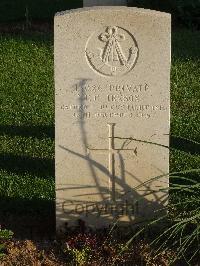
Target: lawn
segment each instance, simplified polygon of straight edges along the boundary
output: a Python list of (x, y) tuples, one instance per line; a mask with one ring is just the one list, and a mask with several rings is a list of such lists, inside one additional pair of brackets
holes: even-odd
[[(54, 216), (54, 201), (55, 195), (54, 172), (54, 95), (53, 72), (53, 46), (52, 35), (35, 34), (27, 36), (23, 35), (13, 36), (0, 36), (0, 98), (1, 102), (0, 129), (0, 199), (0, 206), (1, 214), (0, 222), (2, 225), (8, 212), (15, 221), (17, 215), (36, 215), (41, 217)], [(8, 217), (5, 222), (7, 223)]]
[[(0, 36), (0, 107), (1, 111), (0, 116), (0, 224), (24, 215), (42, 217), (49, 221), (51, 216), (54, 224), (54, 203), (55, 193), (54, 170), (54, 93), (53, 70), (53, 35), (49, 33), (35, 33), (30, 34), (4, 35)], [(199, 168), (200, 162), (200, 94), (199, 84), (200, 80), (200, 32), (183, 29), (173, 31), (172, 40), (172, 61), (171, 84), (171, 137), (170, 172)], [(10, 218), (4, 221), (4, 217), (9, 213)], [(199, 175), (195, 174), (195, 178), (199, 178)]]

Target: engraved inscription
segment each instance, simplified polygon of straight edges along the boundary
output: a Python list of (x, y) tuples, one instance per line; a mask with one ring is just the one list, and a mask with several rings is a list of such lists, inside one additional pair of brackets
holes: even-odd
[(86, 57), (90, 67), (97, 73), (109, 77), (120, 76), (125, 74), (132, 70), (136, 63), (138, 56), (139, 52), (137, 43), (135, 39), (132, 34), (128, 31), (120, 27), (115, 26), (111, 26), (104, 29), (103, 32), (96, 32), (92, 34), (89, 38), (87, 42), (85, 51)]
[[(92, 82), (85, 85), (75, 85), (71, 90), (71, 94), (73, 95), (73, 99), (71, 103), (61, 105), (61, 109), (69, 113), (76, 119), (80, 119), (84, 120), (93, 118), (98, 119), (126, 118), (139, 119), (147, 119), (151, 118), (160, 113), (168, 111), (168, 108), (159, 103), (149, 104), (148, 98), (151, 93), (151, 89), (150, 85), (146, 83), (136, 84), (110, 84), (102, 85), (96, 84)], [(101, 93), (106, 91), (108, 93)], [(65, 91), (68, 93), (68, 90)]]

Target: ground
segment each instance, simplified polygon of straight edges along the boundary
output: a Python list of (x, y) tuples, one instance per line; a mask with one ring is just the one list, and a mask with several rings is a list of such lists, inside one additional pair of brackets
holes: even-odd
[[(61, 239), (52, 241), (14, 240), (6, 242), (6, 254), (1, 261), (1, 266), (15, 265), (24, 266), (38, 266), (42, 265), (49, 266), (80, 265), (91, 265), (95, 266), (106, 265), (130, 265), (139, 266), (143, 265), (156, 266), (162, 266), (169, 265), (169, 260), (174, 256), (174, 252), (170, 251), (160, 253), (156, 258), (153, 249), (146, 240), (136, 240), (130, 245), (128, 249), (125, 246), (124, 242), (119, 240), (119, 237), (111, 240), (111, 236), (107, 238), (105, 232), (103, 238), (102, 235), (92, 234), (77, 233)], [(176, 265), (184, 266), (180, 261)]]

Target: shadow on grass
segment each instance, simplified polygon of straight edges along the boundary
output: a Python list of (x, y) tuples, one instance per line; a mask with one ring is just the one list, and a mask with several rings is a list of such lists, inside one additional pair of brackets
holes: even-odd
[(16, 198), (0, 197), (0, 223), (2, 228), (11, 229), (14, 233), (15, 237), (32, 239), (36, 238), (43, 239), (49, 239), (55, 237), (55, 205), (54, 201), (38, 199), (34, 199), (30, 200), (20, 198)]
[[(40, 32), (36, 31), (36, 32), (29, 30), (31, 31), (25, 31), (18, 29), (12, 29), (12, 27), (9, 31), (9, 27), (5, 32), (1, 29), (1, 24), (0, 27), (0, 41), (3, 45), (7, 46), (9, 43), (9, 41), (12, 42), (14, 41), (18, 43), (19, 47), (21, 44), (25, 44), (31, 48), (29, 49), (32, 50), (32, 48), (31, 46), (34, 44), (38, 46), (36, 47), (45, 47), (45, 48), (49, 54), (53, 59), (53, 32), (48, 32), (50, 33), (44, 32)], [(11, 47), (12, 49), (12, 45), (11, 43)], [(6, 50), (5, 53), (7, 53)], [(50, 66), (49, 66), (50, 68), (52, 67)]]
[(199, 44), (200, 40), (200, 35), (199, 31), (195, 30), (194, 31), (186, 29), (182, 28), (184, 29), (177, 29), (172, 32), (172, 59), (176, 59), (183, 60), (190, 58), (196, 60), (198, 60), (200, 55), (200, 48)]
[(170, 136), (170, 147), (177, 150), (182, 151), (189, 153), (193, 155), (200, 155), (200, 144), (192, 140), (191, 140), (176, 136)]
[[(171, 184), (188, 185), (194, 184), (193, 183), (193, 181), (198, 181), (200, 177), (199, 165), (197, 163), (196, 165), (196, 160), (200, 154), (200, 143), (199, 143), (195, 141), (178, 136), (170, 136), (170, 148), (172, 151), (174, 157), (175, 155), (177, 162), (176, 161), (175, 164), (180, 165), (182, 165), (182, 171), (187, 170), (187, 172), (178, 173), (176, 177), (177, 178), (171, 178), (170, 180)], [(187, 167), (185, 160), (185, 158), (189, 158), (189, 161), (192, 162), (192, 158), (194, 158), (194, 164), (189, 163)], [(181, 152), (180, 155), (176, 155), (176, 152)], [(189, 188), (187, 194), (190, 195)], [(184, 196), (186, 194), (184, 190), (183, 192)], [(183, 159), (185, 163), (184, 164), (182, 161)], [(191, 167), (193, 170), (190, 171)], [(179, 195), (180, 197), (180, 193), (179, 191)], [(174, 169), (173, 171), (170, 172), (174, 172)], [(179, 176), (180, 178), (177, 177)], [(173, 193), (176, 191), (172, 192)]]
[(26, 126), (4, 125), (0, 125), (0, 135), (18, 136), (27, 137), (35, 137), (39, 139), (43, 139), (47, 137), (53, 139), (54, 139), (54, 126)]
[[(28, 173), (38, 177), (48, 178), (54, 176), (54, 160), (45, 158), (35, 158), (27, 156), (19, 155), (15, 155), (11, 153), (0, 153), (0, 169), (3, 169), (9, 172), (20, 174), (24, 173)], [(4, 125), (6, 126), (0, 125), (0, 135), (7, 135), (11, 137), (17, 136), (26, 137), (34, 137), (38, 139), (42, 139), (49, 138), (54, 139), (54, 126), (16, 126), (12, 125), (10, 126)]]
[(54, 169), (55, 169), (54, 165), (54, 161), (53, 159), (39, 158), (34, 158), (26, 156), (19, 156), (7, 153), (8, 154), (0, 153), (0, 169), (3, 169), (8, 171), (9, 172), (20, 174), (25, 173), (29, 173), (33, 175), (38, 177), (49, 178), (53, 176), (54, 176)]

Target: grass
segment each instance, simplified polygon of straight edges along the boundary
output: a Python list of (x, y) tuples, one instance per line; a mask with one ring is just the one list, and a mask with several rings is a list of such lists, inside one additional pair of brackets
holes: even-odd
[[(200, 91), (199, 87), (200, 81), (200, 48), (198, 44), (200, 40), (200, 32), (196, 31), (182, 30), (173, 33), (172, 60), (171, 83), (171, 142), (170, 163), (170, 172), (187, 170), (199, 168), (200, 162)], [(192, 176), (196, 181), (200, 181), (200, 174), (193, 173), (188, 176)], [(174, 198), (178, 198), (178, 194), (177, 196)]]
[[(0, 40), (0, 152), (0, 206), (1, 214), (5, 212), (31, 214), (54, 214), (55, 185), (54, 180), (54, 93), (53, 70), (53, 34), (47, 34), (31, 33), (33, 34), (9, 35), (1, 35)], [(171, 88), (171, 142), (170, 165), (171, 171), (178, 171), (195, 168), (199, 168), (200, 162), (200, 91), (199, 87), (200, 75), (200, 31), (181, 30), (173, 32), (173, 37)], [(175, 192), (175, 200), (179, 197)], [(200, 178), (196, 173), (195, 178)]]
[[(0, 108), (1, 112), (0, 119), (0, 195), (1, 199), (0, 206), (1, 211), (11, 207), (17, 211), (22, 208), (25, 213), (32, 211), (32, 207), (36, 210), (40, 209), (41, 204), (35, 205), (35, 201), (42, 200), (53, 201), (55, 196), (54, 173), (54, 98), (53, 71), (53, 51), (52, 36), (33, 35), (31, 36), (2, 36), (0, 39), (0, 95), (1, 103)], [(26, 211), (27, 204), (19, 204), (18, 199), (26, 200), (32, 203)]]

